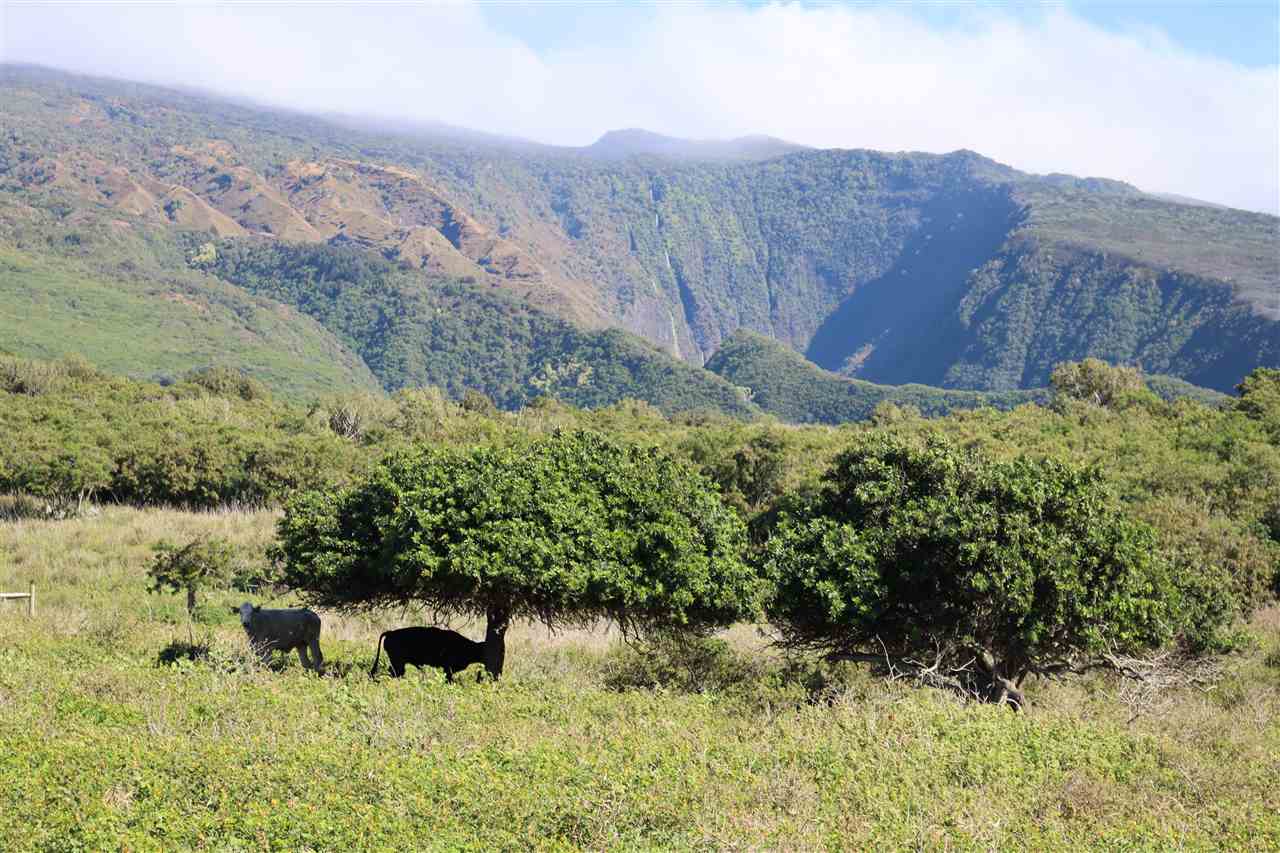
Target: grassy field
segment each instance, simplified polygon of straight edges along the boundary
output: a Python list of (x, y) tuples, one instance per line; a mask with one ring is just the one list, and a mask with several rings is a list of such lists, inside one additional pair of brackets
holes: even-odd
[(208, 659), (160, 665), (159, 652), (188, 633), (180, 597), (145, 593), (150, 543), (206, 531), (227, 537), (256, 560), (272, 537), (274, 515), (107, 508), (81, 521), (0, 523), (0, 591), (38, 587), (38, 614), (28, 620), (24, 604), (0, 603), (0, 838), (6, 850), (666, 848), (1041, 849), (1264, 849), (1280, 844), (1280, 611), (1263, 611), (1251, 625), (1257, 647), (1230, 663), (1228, 676), (1212, 691), (1173, 694), (1136, 716), (1107, 677), (1029, 685), (1033, 706), (1023, 715), (878, 680), (856, 669), (827, 672), (777, 659), (750, 625), (728, 632), (728, 650), (704, 671), (687, 670), (664, 689), (627, 689), (673, 661), (648, 661), (604, 631), (551, 633), (521, 626), (508, 646), (508, 673), (502, 682), (446, 684), (434, 671), (371, 681), (367, 673), (379, 630), (421, 620), (411, 615), (368, 620), (324, 614), (325, 677), (303, 672), (294, 656), (280, 669), (258, 669), (245, 656), (243, 633), (227, 608), (245, 594), (219, 591), (203, 601), (195, 634), (212, 640)]
[(179, 377), (190, 370), (216, 364), (241, 369), (288, 398), (310, 398), (337, 390), (374, 390), (380, 387), (365, 365), (312, 320), (284, 307), (243, 293), (210, 277), (108, 276), (81, 267), (74, 260), (28, 253), (0, 245), (0, 349), (22, 356), (47, 359), (77, 353), (103, 369), (139, 378)]

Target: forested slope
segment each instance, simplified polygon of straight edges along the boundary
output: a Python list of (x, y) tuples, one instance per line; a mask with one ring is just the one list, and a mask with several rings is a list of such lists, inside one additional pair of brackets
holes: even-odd
[(387, 390), (432, 385), (460, 399), (469, 388), (483, 392), (503, 409), (516, 409), (544, 394), (581, 407), (603, 406), (628, 397), (644, 400), (669, 413), (702, 408), (744, 417), (756, 411), (733, 386), (709, 372), (679, 361), (621, 330), (586, 331), (495, 290), (467, 282), (428, 279), (352, 247), (245, 240), (225, 240), (191, 247), (195, 264), (253, 293), (291, 304), (323, 324), (362, 357)]
[[(760, 409), (791, 423), (820, 423), (835, 424), (872, 419), (879, 415), (916, 414), (934, 418), (953, 412), (988, 407), (1004, 411), (1028, 403), (1047, 405), (1053, 397), (1049, 387), (995, 391), (971, 391), (913, 384), (881, 385), (823, 370), (780, 343), (757, 333), (741, 330), (730, 337), (707, 363), (707, 368), (742, 389)], [(1185, 399), (1216, 407), (1230, 399), (1228, 395), (1166, 375), (1145, 373), (1140, 379), (1153, 394), (1168, 402)], [(891, 404), (891, 408), (879, 409), (881, 404)]]
[(588, 330), (615, 327), (641, 335), (675, 357), (700, 365), (742, 327), (781, 341), (826, 368), (876, 382), (1003, 390), (1043, 386), (1057, 361), (1094, 356), (1226, 390), (1252, 368), (1280, 363), (1280, 260), (1276, 217), (1165, 201), (1114, 181), (1023, 174), (966, 150), (944, 155), (797, 148), (771, 139), (691, 144), (630, 131), (584, 149), (564, 149), (453, 131), (365, 126), (228, 103), (213, 98), (7, 65), (0, 72), (0, 118), (10, 131), (0, 140), (0, 193), (58, 208), (68, 221), (95, 209), (125, 222), (230, 239), (257, 238), (356, 247), (434, 280), (471, 280)]
[(727, 340), (707, 364), (707, 368), (735, 384), (749, 389), (752, 401), (762, 409), (790, 422), (836, 424), (870, 419), (882, 403), (911, 408), (926, 416), (938, 416), (952, 411), (989, 406), (1004, 409), (1031, 402), (1048, 402), (1048, 389), (1000, 392), (985, 392), (943, 389), (920, 385), (886, 386), (846, 377), (821, 369), (778, 342), (757, 333), (740, 331)]
[(207, 231), (171, 231), (144, 221), (119, 219), (96, 207), (68, 213), (39, 195), (24, 202), (0, 193), (0, 352), (41, 359), (76, 354), (107, 370), (166, 382), (194, 369), (216, 366), (239, 370), (286, 397), (305, 400), (348, 391), (437, 386), (456, 399), (475, 389), (509, 410), (544, 395), (582, 406), (602, 406), (627, 398), (641, 399), (669, 412), (702, 409), (743, 417), (757, 412), (732, 385), (711, 373), (671, 357), (644, 340), (617, 329), (585, 330), (496, 288), (467, 279), (445, 278), (395, 264), (354, 244), (295, 243), (246, 236), (212, 241)]
[(1188, 272), (1155, 269), (1103, 251), (1050, 245), (1031, 239), (1014, 241), (974, 273), (954, 316), (966, 333), (941, 382), (952, 387), (1017, 388), (1042, 382), (1056, 363), (1092, 356), (1115, 363), (1140, 364), (1149, 372), (1174, 375), (1203, 386), (1227, 391), (1255, 366), (1280, 364), (1280, 324), (1235, 298), (1223, 283)]

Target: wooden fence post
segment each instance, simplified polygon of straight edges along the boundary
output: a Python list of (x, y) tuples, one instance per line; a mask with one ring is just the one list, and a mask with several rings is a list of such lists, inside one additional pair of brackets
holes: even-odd
[(28, 593), (12, 593), (0, 592), (0, 601), (11, 600), (19, 600), (25, 598), (28, 600), (28, 617), (35, 617), (36, 602), (35, 585), (34, 581), (29, 581)]

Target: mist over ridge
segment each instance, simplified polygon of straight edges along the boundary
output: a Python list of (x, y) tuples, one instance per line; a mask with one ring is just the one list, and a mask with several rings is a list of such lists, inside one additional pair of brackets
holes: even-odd
[[(734, 139), (759, 133), (811, 147), (940, 152), (969, 148), (1028, 172), (1107, 176), (1144, 188), (1249, 209), (1280, 213), (1280, 55), (1267, 65), (1248, 65), (1186, 49), (1156, 29), (1107, 29), (1061, 8), (1027, 16), (997, 9), (971, 10), (950, 25), (886, 7), (808, 7), (797, 4), (659, 6), (642, 10), (582, 10), (574, 17), (584, 37), (575, 41), (537, 39), (502, 25), (490, 9), (467, 3), (448, 6), (169, 7), (15, 6), (6, 9), (5, 58), (168, 85), (187, 85), (302, 110), (378, 116), (393, 122), (439, 122), (550, 144), (584, 147), (612, 129), (636, 127), (680, 139)], [(625, 27), (609, 25), (610, 15), (624, 15)]]

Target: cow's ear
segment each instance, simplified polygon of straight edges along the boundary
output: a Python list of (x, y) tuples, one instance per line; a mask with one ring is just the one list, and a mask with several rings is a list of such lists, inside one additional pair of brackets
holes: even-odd
[(230, 607), (229, 609), (232, 614), (239, 614), (240, 610), (236, 607)]
[(259, 606), (254, 606), (253, 608), (253, 612), (258, 612), (261, 608), (260, 604)]

